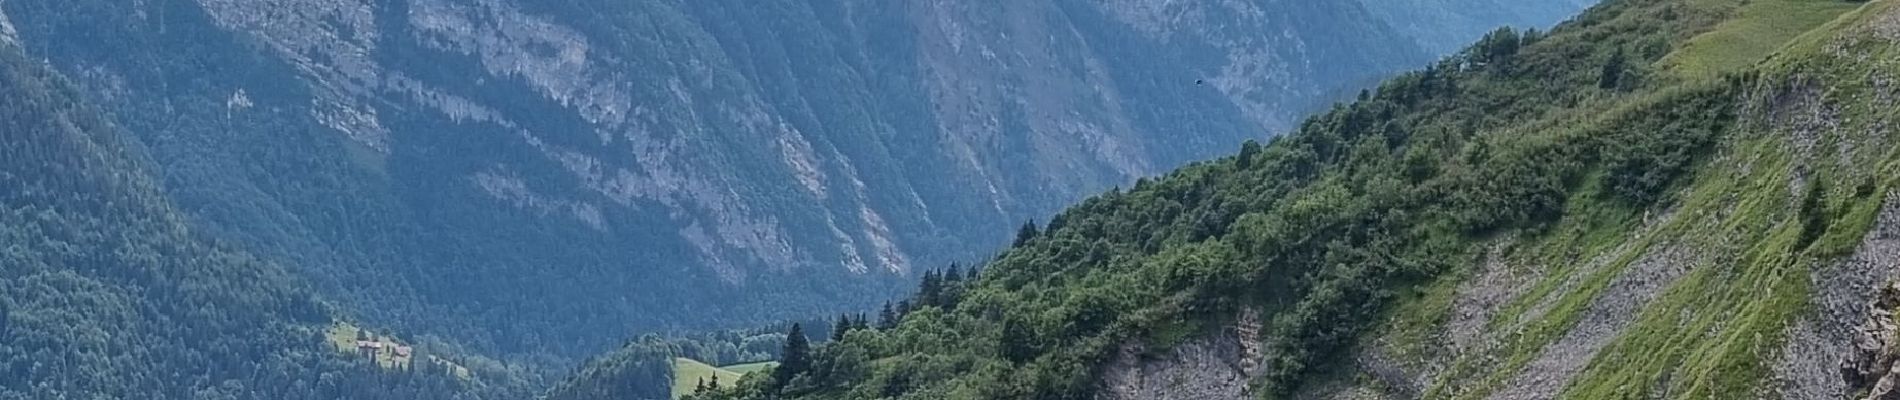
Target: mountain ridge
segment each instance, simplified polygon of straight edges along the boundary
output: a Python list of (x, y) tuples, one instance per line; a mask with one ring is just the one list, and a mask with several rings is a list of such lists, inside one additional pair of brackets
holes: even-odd
[[(976, 257), (1024, 219), (1069, 201), (1259, 137), (1356, 84), (1430, 58), (1354, 3), (1040, 2), (987, 10), (954, 2), (882, 3), (422, 0), (380, 2), (331, 0), (105, 2), (22, 0), (3, 3), (8, 38), (67, 75), (150, 151), (161, 185), (194, 225), (288, 266), (365, 323), (451, 339), (485, 351), (574, 358), (610, 346), (621, 333), (748, 323), (872, 306), (927, 266)], [(1180, 16), (1182, 20), (1144, 20), (1145, 15)]]
[[(1900, 149), (1892, 139), (1900, 7), (1895, 2), (1614, 0), (1547, 32), (1498, 30), (1442, 63), (1392, 79), (1355, 102), (1311, 117), (1294, 133), (1081, 202), (1042, 226), (1030, 226), (973, 281), (926, 277), (897, 324), (834, 333), (843, 340), (814, 347), (805, 361), (695, 399), (1018, 398), (1058, 399), (1293, 398), (1362, 399), (1397, 398), (1831, 398), (1888, 393), (1891, 342), (1891, 294), (1881, 282), (1893, 281), (1894, 184)], [(1698, 37), (1739, 35), (1764, 41), (1707, 52)]]
[(335, 311), (286, 269), (194, 229), (160, 191), (149, 172), (150, 162), (135, 143), (82, 95), (67, 78), (29, 59), (11, 43), (0, 44), (1, 119), (0, 190), (0, 266), (0, 355), (0, 399), (77, 398), (242, 399), (410, 398), (415, 399), (527, 395), (530, 385), (487, 373), (465, 380), (423, 372), (392, 377), (322, 345), (321, 332), (335, 317)]

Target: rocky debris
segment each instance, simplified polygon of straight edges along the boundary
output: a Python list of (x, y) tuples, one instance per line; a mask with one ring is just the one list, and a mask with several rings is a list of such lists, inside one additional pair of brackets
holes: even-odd
[(1865, 400), (1900, 400), (1900, 366), (1895, 363), (1900, 356), (1900, 324), (1896, 323), (1894, 316), (1895, 309), (1900, 306), (1900, 286), (1889, 284), (1881, 288), (1873, 304), (1869, 305), (1871, 315), (1853, 332), (1854, 338), (1848, 353), (1839, 367), (1847, 387), (1854, 393), (1865, 391)]
[(1241, 352), (1240, 368), (1245, 376), (1254, 376), (1259, 370), (1260, 363), (1264, 360), (1263, 345), (1258, 339), (1263, 325), (1259, 310), (1247, 309), (1241, 313), (1232, 331), (1239, 340)]
[(534, 210), (542, 214), (559, 214), (570, 215), (595, 230), (606, 231), (607, 225), (598, 207), (582, 202), (552, 198), (552, 195), (534, 192), (517, 172), (510, 170), (498, 169), (478, 173), (470, 178), (474, 183), (486, 193), (520, 208)]
[(373, 59), (379, 42), (374, 3), (364, 0), (198, 0), (199, 4), (220, 27), (248, 35), (269, 48), (279, 57), (295, 66), (316, 91), (309, 113), (321, 123), (349, 137), (352, 141), (385, 154), (391, 152), (390, 131), (377, 119), (378, 111), (363, 98), (374, 92), (388, 72)]
[(4, 11), (0, 9), (0, 41), (10, 45), (19, 45), (18, 33), (10, 18), (6, 15)]
[(1261, 324), (1258, 310), (1242, 310), (1234, 324), (1209, 337), (1199, 338), (1177, 345), (1162, 354), (1150, 354), (1147, 345), (1137, 342), (1124, 343), (1104, 369), (1098, 398), (1105, 400), (1233, 400), (1250, 399), (1249, 384), (1259, 373), (1258, 367), (1263, 360), (1258, 335)]
[(1872, 31), (1878, 38), (1892, 42), (1900, 42), (1900, 12), (1886, 12), (1876, 18), (1869, 26)]
[(1815, 151), (1824, 134), (1837, 131), (1840, 126), (1839, 110), (1823, 100), (1823, 88), (1828, 86), (1814, 77), (1796, 76), (1780, 88), (1768, 102), (1768, 126), (1784, 127), (1794, 151), (1796, 163), (1788, 185), (1790, 196), (1803, 196), (1810, 173), (1808, 164), (1815, 156)]
[[(1595, 254), (1567, 274), (1558, 289), (1538, 299), (1536, 303), (1512, 320), (1497, 321), (1499, 327), (1492, 331), (1483, 333), (1486, 337), (1478, 339), (1479, 343), (1497, 343), (1496, 339), (1503, 335), (1524, 330), (1531, 324), (1542, 319), (1566, 294), (1576, 290), (1588, 277), (1634, 250), (1641, 241), (1636, 239), (1648, 236), (1665, 223), (1672, 220), (1677, 214), (1678, 208), (1671, 208), (1658, 213), (1646, 213), (1642, 226), (1634, 235), (1618, 244), (1614, 248)], [(1469, 304), (1488, 291), (1497, 289), (1482, 287), (1487, 283), (1479, 282), (1477, 287), (1460, 287), (1460, 302)], [(1545, 271), (1553, 270), (1554, 266), (1546, 265), (1536, 265), (1529, 268), (1534, 276), (1524, 277), (1524, 285), (1535, 285)], [(1478, 345), (1457, 348), (1465, 352), (1481, 350)], [(1484, 320), (1479, 327), (1491, 326), (1491, 316), (1484, 316)], [(1517, 289), (1518, 296), (1529, 291), (1529, 287)], [(1509, 303), (1491, 304), (1491, 307), (1502, 307)], [(1510, 269), (1508, 265), (1500, 264), (1494, 267)], [(1572, 259), (1584, 256), (1581, 254), (1571, 254)], [(1492, 281), (1492, 285), (1505, 282)]]
[(1608, 345), (1636, 320), (1641, 310), (1699, 262), (1700, 256), (1684, 245), (1665, 243), (1658, 245), (1612, 280), (1609, 287), (1597, 295), (1578, 321), (1557, 340), (1546, 347), (1499, 391), (1490, 395), (1490, 399), (1551, 399), (1585, 368), (1598, 352)]
[[(1443, 326), (1424, 354), (1400, 355), (1385, 338), (1376, 338), (1360, 347), (1353, 360), (1357, 379), (1328, 381), (1315, 386), (1296, 397), (1344, 400), (1418, 398), (1455, 361), (1471, 357), (1484, 358), (1495, 357), (1495, 347), (1505, 336), (1543, 318), (1565, 293), (1573, 292), (1588, 277), (1639, 248), (1640, 241), (1677, 216), (1676, 207), (1646, 214), (1640, 228), (1623, 243), (1584, 259), (1564, 277), (1548, 277), (1549, 266), (1512, 264), (1511, 254), (1516, 238), (1506, 237), (1492, 244), (1469, 278), (1461, 280)], [(1609, 310), (1635, 310), (1661, 293), (1674, 279), (1687, 272), (1689, 253), (1675, 245), (1638, 260), (1601, 296), (1578, 326), (1587, 329), (1587, 334), (1573, 334), (1546, 348), (1528, 374), (1515, 377), (1523, 382), (1536, 381), (1551, 387), (1523, 387), (1512, 389), (1502, 398), (1547, 398), (1585, 367), (1589, 357), (1605, 345), (1635, 318), (1634, 314), (1621, 315)], [(1513, 320), (1496, 320), (1498, 312), (1545, 279), (1564, 279), (1559, 289), (1539, 300)]]
[[(1780, 359), (1774, 367), (1781, 397), (1787, 399), (1839, 399), (1879, 381), (1879, 377), (1871, 377), (1870, 373), (1890, 373), (1884, 369), (1853, 367), (1857, 372), (1845, 375), (1865, 377), (1842, 379), (1847, 366), (1864, 364), (1867, 357), (1861, 349), (1874, 343), (1894, 344), (1891, 332), (1870, 337), (1862, 334), (1869, 327), (1879, 327), (1882, 319), (1891, 324), (1893, 307), (1881, 304), (1892, 304), (1893, 285), (1881, 286), (1881, 282), (1900, 277), (1900, 200), (1894, 194), (1889, 192), (1876, 223), (1853, 254), (1842, 261), (1816, 267), (1810, 273), (1812, 314), (1803, 317), (1791, 328)], [(1873, 365), (1889, 365), (1890, 360)]]
[(1455, 360), (1467, 354), (1480, 354), (1496, 343), (1497, 333), (1487, 328), (1499, 311), (1513, 300), (1523, 295), (1542, 278), (1546, 268), (1527, 268), (1509, 263), (1509, 255), (1516, 241), (1516, 237), (1506, 237), (1492, 244), (1470, 277), (1461, 279), (1444, 324), (1422, 353), (1405, 357), (1395, 352), (1389, 338), (1375, 338), (1359, 347), (1353, 357), (1353, 367), (1360, 376), (1356, 379), (1339, 379), (1313, 385), (1300, 398), (1343, 400), (1402, 399), (1418, 398), (1431, 383)]
[(436, 0), (422, 0), (414, 3), (409, 22), (424, 33), (423, 42), (438, 49), (479, 57), (482, 66), (496, 77), (518, 77), (540, 91), (542, 95), (567, 107), (590, 122), (612, 127), (623, 123), (636, 100), (624, 89), (626, 83), (615, 79), (610, 69), (618, 61), (595, 50), (588, 38), (572, 28), (548, 19), (517, 10), (512, 3), (496, 0), (479, 1), (474, 4)]
[(1540, 278), (1543, 268), (1517, 268), (1506, 263), (1505, 259), (1513, 239), (1507, 238), (1492, 245), (1483, 261), (1478, 266), (1475, 277), (1461, 282), (1453, 301), (1452, 310), (1446, 325), (1448, 343), (1454, 356), (1476, 348), (1481, 345), (1496, 342), (1485, 329), (1497, 312), (1510, 302), (1526, 293)]

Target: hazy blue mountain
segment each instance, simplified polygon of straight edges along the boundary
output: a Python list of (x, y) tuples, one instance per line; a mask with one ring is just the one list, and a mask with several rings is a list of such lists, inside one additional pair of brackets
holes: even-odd
[(1436, 53), (1448, 53), (1459, 49), (1502, 24), (1507, 24), (1520, 29), (1546, 29), (1577, 14), (1581, 10), (1598, 2), (1594, 0), (1552, 0), (1530, 1), (1494, 0), (1360, 0), (1366, 10), (1401, 33), (1414, 39), (1422, 49)]
[(0, 45), (0, 137), (0, 399), (426, 399), (523, 398), (535, 389), (504, 372), (494, 381), (488, 370), (475, 370), (458, 378), (419, 361), (412, 373), (392, 374), (326, 344), (321, 334), (337, 320), (338, 313), (284, 268), (193, 229), (157, 189), (142, 150), (79, 94), (67, 79), (26, 58), (11, 42)]
[(631, 331), (725, 325), (872, 307), (924, 268), (985, 257), (1022, 223), (1083, 197), (1268, 137), (1393, 71), (1416, 67), (1495, 25), (1547, 23), (1581, 6), (1570, 0), (1506, 3), (1502, 8), (1451, 0), (1402, 2), (1077, 0), (977, 3), (956, 1), (370, 0), (14, 0), (1, 3), (3, 32), (35, 58), (66, 74), (150, 155), (163, 191), (198, 228), (289, 266), (327, 296), (368, 322), (492, 351), (576, 355), (606, 347)]

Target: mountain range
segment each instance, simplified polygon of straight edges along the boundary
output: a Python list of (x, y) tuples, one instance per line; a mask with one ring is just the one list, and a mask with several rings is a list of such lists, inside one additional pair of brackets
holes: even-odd
[[(1900, 293), (1900, 204), (1894, 200), (1900, 145), (1894, 141), (1900, 55), (1900, 4), (1890, 0), (1609, 0), (1549, 31), (1498, 29), (1432, 66), (1395, 76), (1350, 102), (1310, 116), (1291, 133), (1081, 201), (1045, 222), (1021, 228), (1007, 251), (972, 267), (927, 272), (914, 292), (876, 320), (846, 314), (829, 326), (791, 326), (775, 368), (682, 397), (688, 399), (1887, 399), (1897, 397)], [(641, 357), (627, 351), (602, 358), (558, 386), (549, 398), (654, 398), (599, 383), (640, 376), (618, 366)]]
[(632, 333), (737, 326), (871, 308), (919, 279), (919, 271), (985, 258), (1022, 224), (1075, 201), (1293, 128), (1301, 115), (1346, 98), (1388, 74), (1422, 65), (1499, 25), (1547, 26), (1584, 6), (1581, 1), (1418, 0), (1401, 2), (1191, 1), (1027, 1), (986, 6), (954, 1), (304, 0), (10, 0), (0, 4), (0, 35), (29, 61), (59, 76), (119, 136), (180, 222), (194, 232), (278, 266), (350, 321), (525, 363), (557, 367), (610, 347)]

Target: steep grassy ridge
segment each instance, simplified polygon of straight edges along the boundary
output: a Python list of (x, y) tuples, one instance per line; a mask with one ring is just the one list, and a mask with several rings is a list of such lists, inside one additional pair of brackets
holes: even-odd
[(857, 331), (814, 352), (814, 361), (785, 382), (761, 378), (709, 398), (1167, 398), (1171, 396), (1296, 398), (1372, 396), (1443, 398), (1828, 398), (1856, 390), (1826, 369), (1848, 352), (1846, 322), (1866, 313), (1873, 283), (1893, 278), (1880, 222), (1895, 182), (1893, 59), (1900, 17), (1892, 2), (1625, 0), (1607, 2), (1548, 34), (1499, 31), (1429, 70), (1398, 77), (1355, 102), (1309, 120), (1293, 135), (1084, 202), (1042, 226), (1024, 227), (1016, 246), (991, 263), (977, 282), (926, 283), (910, 303), (917, 306), (894, 328)]

